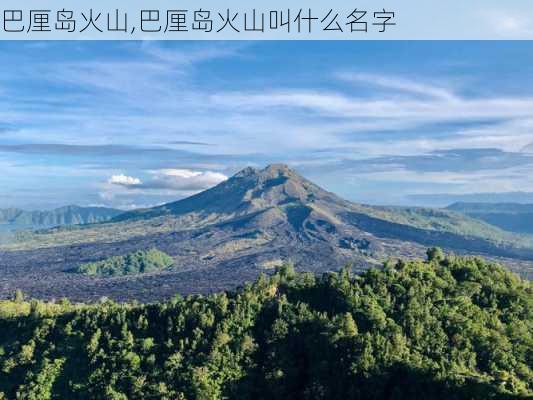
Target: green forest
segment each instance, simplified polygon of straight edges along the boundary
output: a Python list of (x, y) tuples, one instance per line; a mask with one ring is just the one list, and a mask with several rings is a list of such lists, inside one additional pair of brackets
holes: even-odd
[(389, 261), (380, 269), (371, 269), (360, 275), (352, 274), (350, 266), (321, 276), (296, 272), (291, 265), (284, 265), (269, 276), (262, 275), (254, 282), (232, 291), (203, 296), (176, 297), (166, 302), (155, 304), (118, 304), (108, 300), (95, 304), (72, 304), (65, 300), (55, 302), (27, 301), (19, 291), (12, 300), (0, 302), (0, 399), (169, 399), (447, 399), (524, 399), (533, 397), (533, 298), (530, 284), (501, 267), (478, 258), (446, 256), (438, 249), (430, 249), (426, 261)]
[(85, 275), (111, 277), (116, 276), (133, 275), (158, 271), (170, 267), (173, 263), (172, 257), (154, 248), (146, 251), (141, 250), (122, 256), (116, 256), (108, 258), (98, 262), (83, 264), (73, 271)]

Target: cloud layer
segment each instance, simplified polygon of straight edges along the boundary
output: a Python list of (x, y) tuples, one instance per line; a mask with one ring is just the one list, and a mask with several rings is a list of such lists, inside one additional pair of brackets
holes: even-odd
[[(487, 191), (510, 191), (530, 183), (527, 178), (533, 171), (533, 83), (533, 72), (527, 67), (532, 45), (517, 43), (385, 43), (371, 46), (359, 43), (300, 44), (286, 43), (148, 43), (99, 43), (54, 43), (28, 50), (5, 43), (2, 50), (12, 56), (0, 70), (0, 158), (3, 172), (0, 184), (35, 208), (41, 202), (54, 206), (67, 202), (98, 203), (104, 195), (112, 206), (164, 202), (212, 186), (246, 165), (260, 166), (272, 162), (287, 162), (325, 186), (355, 200), (368, 199), (371, 193), (384, 194), (395, 181), (404, 183), (395, 189), (403, 198), (424, 192), (467, 192), (473, 190), (483, 178)], [(39, 56), (47, 56), (48, 64), (28, 62)], [(285, 63), (288, 54), (300, 62)], [(30, 194), (33, 187), (42, 192), (40, 196)], [(65, 199), (57, 199), (57, 193), (65, 193)]]

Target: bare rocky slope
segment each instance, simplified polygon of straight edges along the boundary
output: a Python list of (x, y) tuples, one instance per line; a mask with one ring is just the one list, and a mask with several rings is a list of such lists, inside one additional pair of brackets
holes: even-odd
[[(448, 211), (375, 207), (352, 203), (322, 189), (284, 165), (271, 165), (264, 169), (247, 168), (215, 187), (185, 199), (158, 207), (120, 214), (110, 222), (82, 227), (61, 228), (33, 235), (20, 242), (0, 248), (0, 297), (10, 296), (17, 287), (32, 296), (42, 298), (68, 297), (74, 300), (93, 300), (106, 296), (119, 300), (137, 299), (143, 301), (163, 299), (176, 294), (202, 293), (234, 287), (290, 259), (298, 269), (319, 273), (337, 269), (348, 262), (361, 269), (380, 264), (389, 257), (422, 257), (427, 246), (439, 246), (459, 253), (480, 254), (499, 260), (524, 276), (530, 277), (533, 252), (526, 239), (515, 237), (485, 223)], [(152, 274), (114, 278), (98, 278), (82, 276), (68, 272), (81, 264), (154, 247), (174, 257), (174, 267), (170, 270)]]

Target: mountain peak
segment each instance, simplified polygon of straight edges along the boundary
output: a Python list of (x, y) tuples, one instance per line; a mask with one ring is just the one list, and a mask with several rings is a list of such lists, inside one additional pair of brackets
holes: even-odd
[(258, 173), (259, 171), (259, 170), (250, 166), (248, 166), (235, 174), (233, 177), (238, 178), (240, 178), (254, 175)]
[(295, 172), (290, 169), (288, 165), (279, 163), (271, 164), (267, 166), (263, 169), (254, 168), (249, 166), (236, 173), (234, 176), (236, 178), (241, 178), (255, 176), (260, 176), (264, 178), (293, 177), (298, 176)]
[(263, 172), (276, 173), (284, 174), (288, 173), (292, 173), (292, 171), (289, 167), (288, 165), (280, 163), (275, 163), (269, 165), (263, 169)]
[(279, 206), (297, 205), (301, 206), (318, 201), (323, 201), (329, 204), (337, 203), (341, 200), (322, 189), (292, 170), (285, 164), (271, 164), (262, 169), (247, 167), (238, 172), (229, 179), (216, 186), (185, 199), (153, 208), (125, 213), (116, 218), (115, 221), (128, 219), (151, 218), (171, 214), (177, 216), (191, 213), (197, 216), (202, 215), (208, 215), (212, 218), (219, 219), (228, 215), (235, 216)]

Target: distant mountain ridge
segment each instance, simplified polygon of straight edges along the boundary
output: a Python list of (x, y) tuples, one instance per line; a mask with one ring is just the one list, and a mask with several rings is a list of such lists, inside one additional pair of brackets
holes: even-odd
[(42, 211), (28, 211), (16, 208), (0, 209), (0, 224), (5, 224), (28, 227), (48, 227), (68, 225), (74, 225), (98, 223), (110, 220), (123, 212), (123, 211), (115, 209), (102, 207), (82, 207), (73, 205), (69, 205), (52, 210)]
[(491, 192), (483, 193), (449, 194), (420, 194), (408, 195), (407, 197), (409, 201), (423, 206), (432, 207), (447, 207), (453, 204), (458, 203), (498, 204), (499, 203), (526, 204), (533, 204), (533, 191), (518, 191), (516, 192)]
[(446, 207), (450, 210), (468, 213), (470, 212), (489, 213), (493, 213), (495, 212), (507, 214), (533, 213), (533, 204), (513, 203), (508, 202), (502, 203), (493, 203), (471, 202), (458, 202)]
[(456, 211), (474, 218), (479, 219), (507, 231), (519, 233), (533, 234), (533, 204), (509, 203), (478, 203), (458, 202), (447, 207), (448, 210)]

